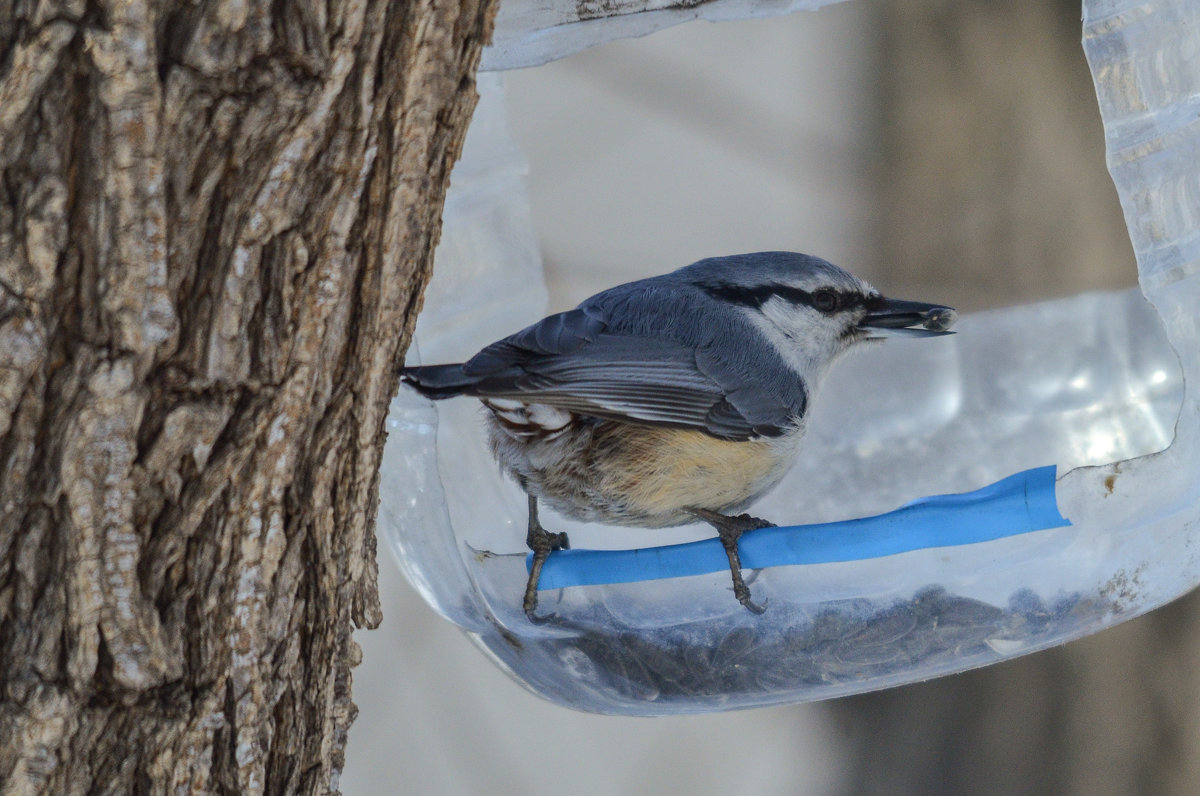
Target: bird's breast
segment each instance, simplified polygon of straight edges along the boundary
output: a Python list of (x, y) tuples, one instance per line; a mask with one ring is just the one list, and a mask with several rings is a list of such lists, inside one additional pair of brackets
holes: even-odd
[(490, 445), (502, 468), (531, 493), (564, 515), (586, 521), (646, 527), (663, 527), (695, 522), (688, 509), (705, 509), (725, 513), (740, 511), (777, 484), (790, 467), (803, 432), (802, 423), (782, 436), (741, 441), (722, 440), (698, 430), (605, 420), (578, 415), (554, 407), (486, 399)]
[(695, 521), (686, 509), (701, 508), (726, 513), (740, 510), (777, 484), (792, 464), (800, 434), (743, 441), (722, 440), (696, 430), (611, 423), (598, 428), (591, 453), (598, 490), (623, 506), (632, 517), (631, 524), (673, 525)]

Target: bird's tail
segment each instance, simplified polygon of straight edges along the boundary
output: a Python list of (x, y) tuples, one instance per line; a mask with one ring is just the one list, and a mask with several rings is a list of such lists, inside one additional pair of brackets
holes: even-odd
[(426, 397), (432, 399), (441, 399), (461, 395), (477, 381), (464, 373), (462, 363), (453, 364), (409, 367), (401, 369), (401, 379)]

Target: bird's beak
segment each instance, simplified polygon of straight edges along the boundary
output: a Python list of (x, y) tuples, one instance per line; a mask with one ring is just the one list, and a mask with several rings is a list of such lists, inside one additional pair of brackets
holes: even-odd
[(919, 302), (880, 298), (877, 303), (872, 303), (868, 314), (859, 324), (859, 328), (869, 332), (868, 338), (911, 336), (938, 336), (954, 333), (947, 330), (955, 323), (957, 317), (955, 309), (944, 306)]

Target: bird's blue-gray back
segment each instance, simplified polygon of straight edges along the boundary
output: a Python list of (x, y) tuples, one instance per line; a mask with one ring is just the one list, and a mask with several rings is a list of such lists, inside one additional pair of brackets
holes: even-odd
[(464, 372), (477, 380), (474, 394), (541, 402), (585, 414), (637, 422), (673, 423), (734, 440), (785, 433), (806, 409), (806, 387), (746, 316), (718, 306), (710, 294), (674, 273), (608, 289), (582, 303), (577, 309), (549, 317), (486, 348), (464, 365)]

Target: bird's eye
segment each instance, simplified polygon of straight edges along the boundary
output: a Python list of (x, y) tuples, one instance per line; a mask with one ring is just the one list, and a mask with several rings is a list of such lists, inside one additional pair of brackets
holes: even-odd
[(823, 289), (815, 292), (812, 296), (812, 305), (819, 311), (823, 313), (831, 313), (837, 310), (839, 305), (839, 297), (833, 290)]

